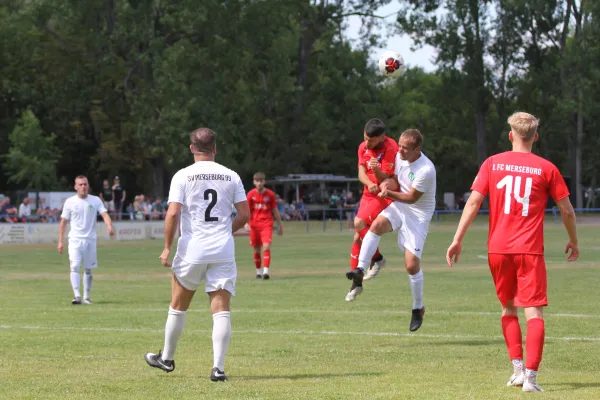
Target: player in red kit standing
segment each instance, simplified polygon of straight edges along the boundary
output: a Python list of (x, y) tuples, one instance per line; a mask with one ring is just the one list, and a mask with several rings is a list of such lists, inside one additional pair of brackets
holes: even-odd
[[(351, 252), (350, 266), (352, 271), (357, 268), (362, 241), (375, 219), (393, 200), (379, 197), (379, 184), (394, 174), (396, 155), (398, 151), (398, 145), (396, 141), (386, 136), (384, 123), (378, 119), (370, 119), (364, 127), (364, 140), (358, 148), (358, 176), (360, 181), (364, 186), (363, 194), (360, 203), (359, 209), (354, 221), (355, 234)], [(362, 279), (367, 280), (376, 276), (383, 267), (386, 261), (377, 249), (372, 259), (371, 267)], [(347, 302), (354, 301), (363, 290), (362, 283), (353, 282), (351, 287), (345, 298)]]
[[(265, 187), (266, 175), (261, 172), (256, 172), (253, 177), (255, 188), (248, 192), (247, 199), (251, 212), (251, 218), (249, 223), (245, 228), (250, 231), (250, 244), (254, 251), (254, 259), (257, 279), (269, 279), (269, 270), (271, 259), (271, 253), (270, 248), (272, 240), (273, 227), (274, 217), (278, 225), (278, 236), (283, 235), (283, 228), (281, 218), (277, 206), (277, 201), (275, 193)], [(264, 268), (261, 273), (261, 250)]]
[[(575, 261), (579, 255), (575, 214), (569, 199), (568, 189), (556, 166), (531, 152), (533, 144), (538, 138), (538, 120), (532, 115), (518, 111), (507, 120), (511, 128), (509, 135), (513, 149), (490, 157), (484, 162), (472, 186), (472, 193), (465, 207), (452, 244), (448, 249), (446, 257), (449, 265), (457, 262), (462, 249), (461, 243), (466, 232), (479, 210), (483, 199), (489, 194), (489, 215), (488, 262), (495, 285), (497, 296), (502, 305), (502, 328), (509, 356), (513, 365), (513, 374), (506, 386), (522, 386), (525, 392), (543, 392), (537, 381), (537, 373), (542, 357), (545, 333), (542, 307), (547, 306), (547, 281), (544, 257), (544, 216), (548, 197), (552, 197), (559, 207), (569, 238), (565, 251), (568, 261)], [(523, 364), (522, 334), (518, 319), (517, 307), (523, 307), (527, 323), (526, 344), (527, 363)]]

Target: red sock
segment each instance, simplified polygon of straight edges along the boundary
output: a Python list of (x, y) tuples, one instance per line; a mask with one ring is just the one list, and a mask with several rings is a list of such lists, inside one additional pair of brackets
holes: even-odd
[(544, 344), (545, 331), (544, 320), (540, 318), (534, 318), (527, 321), (526, 348), (527, 355), (526, 364), (526, 369), (530, 370), (537, 371), (541, 362)]
[(362, 230), (357, 232), (359, 236), (359, 241), (358, 243), (354, 242), (351, 248), (351, 253), (350, 266), (351, 270), (355, 270), (357, 268), (359, 260), (358, 258), (360, 253), (361, 246), (362, 240), (368, 231), (368, 227)]
[(378, 259), (381, 255), (378, 248), (377, 248), (375, 253), (373, 257), (372, 256), (373, 261), (374, 259)]
[(261, 259), (260, 252), (256, 252), (256, 251), (252, 254), (254, 255), (254, 259), (255, 267), (257, 270), (261, 268)]
[(269, 268), (271, 259), (271, 254), (270, 250), (264, 250), (263, 253), (263, 262), (265, 267), (268, 268)]
[(351, 270), (355, 270), (357, 268), (358, 264), (358, 259), (360, 252), (361, 244), (359, 243), (354, 242), (351, 248), (351, 253), (350, 266)]
[(504, 316), (501, 318), (502, 324), (502, 329), (506, 344), (509, 356), (510, 360), (517, 359), (523, 360), (522, 335), (521, 330), (517, 316)]

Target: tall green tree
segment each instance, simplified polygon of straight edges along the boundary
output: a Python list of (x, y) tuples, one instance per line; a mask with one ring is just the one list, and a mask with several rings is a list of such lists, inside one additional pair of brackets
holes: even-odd
[(6, 163), (5, 168), (10, 182), (14, 182), (25, 188), (41, 190), (51, 190), (59, 187), (56, 171), (56, 164), (61, 155), (55, 143), (56, 136), (52, 134), (48, 135), (44, 133), (37, 118), (31, 111), (26, 110), (9, 136), (10, 148), (8, 154), (3, 157)]

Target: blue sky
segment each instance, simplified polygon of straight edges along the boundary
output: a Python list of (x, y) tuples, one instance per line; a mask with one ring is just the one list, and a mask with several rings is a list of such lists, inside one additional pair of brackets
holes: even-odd
[[(372, 48), (371, 53), (371, 58), (376, 62), (383, 50), (389, 50), (399, 52), (403, 57), (407, 66), (420, 66), (426, 71), (430, 72), (436, 69), (432, 61), (435, 56), (435, 52), (433, 48), (427, 45), (420, 49), (413, 51), (410, 49), (414, 42), (407, 35), (395, 35), (388, 37), (386, 48)], [(352, 17), (348, 18), (348, 27), (346, 31), (347, 37), (351, 39), (358, 39), (358, 33), (361, 27), (361, 21), (359, 17)], [(400, 6), (395, 2), (386, 6), (382, 7), (377, 11), (377, 15), (385, 16), (397, 12)], [(386, 19), (387, 23), (392, 23), (396, 17), (392, 16)]]

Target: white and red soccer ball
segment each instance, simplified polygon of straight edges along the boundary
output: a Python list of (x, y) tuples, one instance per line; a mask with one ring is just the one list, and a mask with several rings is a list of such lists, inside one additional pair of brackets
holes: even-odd
[(386, 77), (396, 77), (401, 75), (405, 71), (405, 66), (403, 58), (399, 53), (392, 51), (385, 51), (381, 56), (378, 63), (379, 69), (381, 74)]

